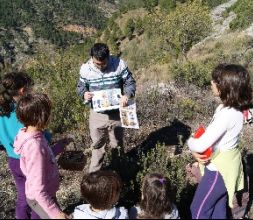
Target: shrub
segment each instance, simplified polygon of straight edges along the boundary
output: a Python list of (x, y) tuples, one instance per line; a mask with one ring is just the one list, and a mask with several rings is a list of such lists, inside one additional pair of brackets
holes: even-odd
[(237, 29), (241, 30), (246, 28), (250, 26), (253, 22), (253, 12), (252, 14), (253, 8), (253, 1), (251, 0), (239, 0), (228, 10), (231, 11), (231, 10), (234, 11), (237, 15), (237, 16), (230, 24), (230, 28), (233, 30), (237, 30)]
[(152, 12), (154, 8), (154, 7), (158, 6), (159, 0), (143, 0), (144, 2), (144, 7), (150, 12)]
[(176, 0), (159, 0), (159, 5), (162, 11), (166, 12), (167, 13), (168, 13), (174, 9), (176, 8)]
[(185, 55), (190, 49), (193, 45), (201, 41), (201, 40), (209, 35), (211, 28), (211, 19), (208, 8), (202, 5), (199, 1), (195, 0), (195, 1), (177, 6), (176, 10), (169, 14), (164, 23), (161, 27), (162, 36), (169, 47), (179, 55), (181, 53)]
[(135, 24), (134, 20), (130, 18), (127, 22), (125, 28), (124, 32), (125, 34), (129, 39), (130, 40), (131, 40), (135, 29)]
[(204, 87), (210, 83), (211, 75), (211, 73), (213, 69), (214, 64), (210, 62), (210, 63), (195, 62), (187, 61), (189, 62), (179, 64), (175, 63), (170, 66), (170, 71), (174, 79), (179, 82), (184, 82), (191, 83), (200, 87)]
[(223, 3), (228, 2), (228, 0), (202, 0), (203, 4), (207, 5), (208, 7), (213, 8), (222, 4)]
[(168, 148), (162, 144), (157, 144), (155, 148), (150, 150), (147, 155), (143, 155), (140, 161), (142, 169), (137, 176), (137, 180), (140, 186), (143, 179), (146, 174), (155, 172), (164, 174), (168, 178), (170, 182), (173, 187), (171, 190), (175, 192), (177, 202), (180, 202), (183, 196), (182, 194), (187, 186), (185, 168), (187, 164), (191, 161), (191, 157), (188, 155), (182, 155), (171, 158), (168, 152)]
[(76, 95), (76, 84), (79, 77), (79, 69), (82, 62), (78, 56), (76, 56), (72, 51), (71, 54), (62, 52), (54, 54), (54, 58), (50, 57), (50, 54), (40, 54), (37, 58), (36, 63), (31, 66), (28, 71), (35, 80), (37, 87), (36, 85), (38, 91), (48, 93), (53, 103), (52, 119), (51, 122), (50, 127), (53, 132), (58, 133), (64, 132), (80, 128), (86, 129), (85, 127), (88, 115), (88, 111), (85, 111), (85, 107), (82, 103), (80, 98)]
[(183, 119), (186, 120), (193, 120), (193, 119), (196, 114), (196, 112), (197, 106), (195, 101), (191, 99), (187, 98), (183, 99), (179, 102), (179, 107), (180, 115), (182, 115)]

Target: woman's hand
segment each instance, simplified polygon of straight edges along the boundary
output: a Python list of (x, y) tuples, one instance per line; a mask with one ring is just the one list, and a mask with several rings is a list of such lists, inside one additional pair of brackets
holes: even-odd
[(205, 165), (209, 163), (210, 162), (210, 158), (208, 158), (204, 155), (194, 152), (192, 152), (193, 157), (200, 163)]
[(72, 215), (68, 215), (62, 212), (62, 213), (59, 214), (56, 219), (71, 219), (74, 217)]

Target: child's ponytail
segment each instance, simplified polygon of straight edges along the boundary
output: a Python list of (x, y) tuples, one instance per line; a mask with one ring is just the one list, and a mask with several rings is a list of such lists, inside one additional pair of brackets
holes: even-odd
[(14, 105), (14, 101), (13, 97), (18, 96), (19, 96), (19, 90), (23, 88), (25, 90), (26, 90), (33, 85), (33, 82), (31, 78), (25, 73), (21, 72), (16, 72), (18, 73), (12, 72), (14, 73), (10, 73), (6, 74), (0, 82), (0, 116), (9, 116), (9, 114), (13, 111)]

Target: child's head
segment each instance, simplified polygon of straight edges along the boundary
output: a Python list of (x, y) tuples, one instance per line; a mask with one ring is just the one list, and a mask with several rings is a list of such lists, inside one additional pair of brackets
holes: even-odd
[(172, 206), (169, 197), (170, 199), (169, 190), (169, 185), (168, 181), (163, 175), (159, 174), (149, 174), (145, 176), (142, 187), (142, 197), (140, 205), (142, 212), (138, 217), (138, 218), (147, 219), (162, 219), (166, 213), (170, 213), (172, 208)]
[(30, 126), (36, 127), (37, 129), (42, 130), (46, 128), (49, 122), (51, 111), (51, 102), (46, 94), (27, 94), (22, 97), (18, 102), (17, 107), (17, 111), (16, 109), (18, 119), (27, 127)]
[(121, 180), (117, 173), (116, 173), (112, 171), (96, 171), (98, 172), (91, 173), (84, 176), (81, 185), (81, 192), (83, 197), (94, 209), (103, 210), (111, 209), (118, 202), (120, 195), (122, 185)]
[(31, 88), (33, 84), (33, 80), (25, 73), (21, 72), (12, 72), (14, 73), (10, 73), (6, 74), (0, 82), (0, 116), (7, 115), (11, 114), (10, 113), (13, 109), (13, 102), (16, 96), (17, 97), (21, 96), (24, 94)]
[(227, 64), (219, 64), (214, 70), (212, 74), (212, 81), (213, 91), (217, 90), (217, 94), (221, 99), (225, 107), (232, 107), (236, 109), (241, 111), (247, 109), (251, 103), (252, 99), (252, 90), (250, 78), (248, 71), (243, 67), (239, 65)]

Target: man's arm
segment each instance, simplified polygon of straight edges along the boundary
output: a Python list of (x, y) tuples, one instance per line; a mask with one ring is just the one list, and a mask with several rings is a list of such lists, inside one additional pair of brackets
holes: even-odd
[(122, 71), (123, 87), (124, 95), (125, 95), (129, 98), (133, 98), (135, 96), (136, 86), (136, 82), (132, 75), (132, 74), (129, 70), (127, 66), (126, 69)]
[(87, 92), (89, 92), (89, 86), (86, 79), (85, 79), (81, 77), (80, 78), (77, 84), (77, 94), (82, 98), (80, 99), (84, 100), (84, 94)]

